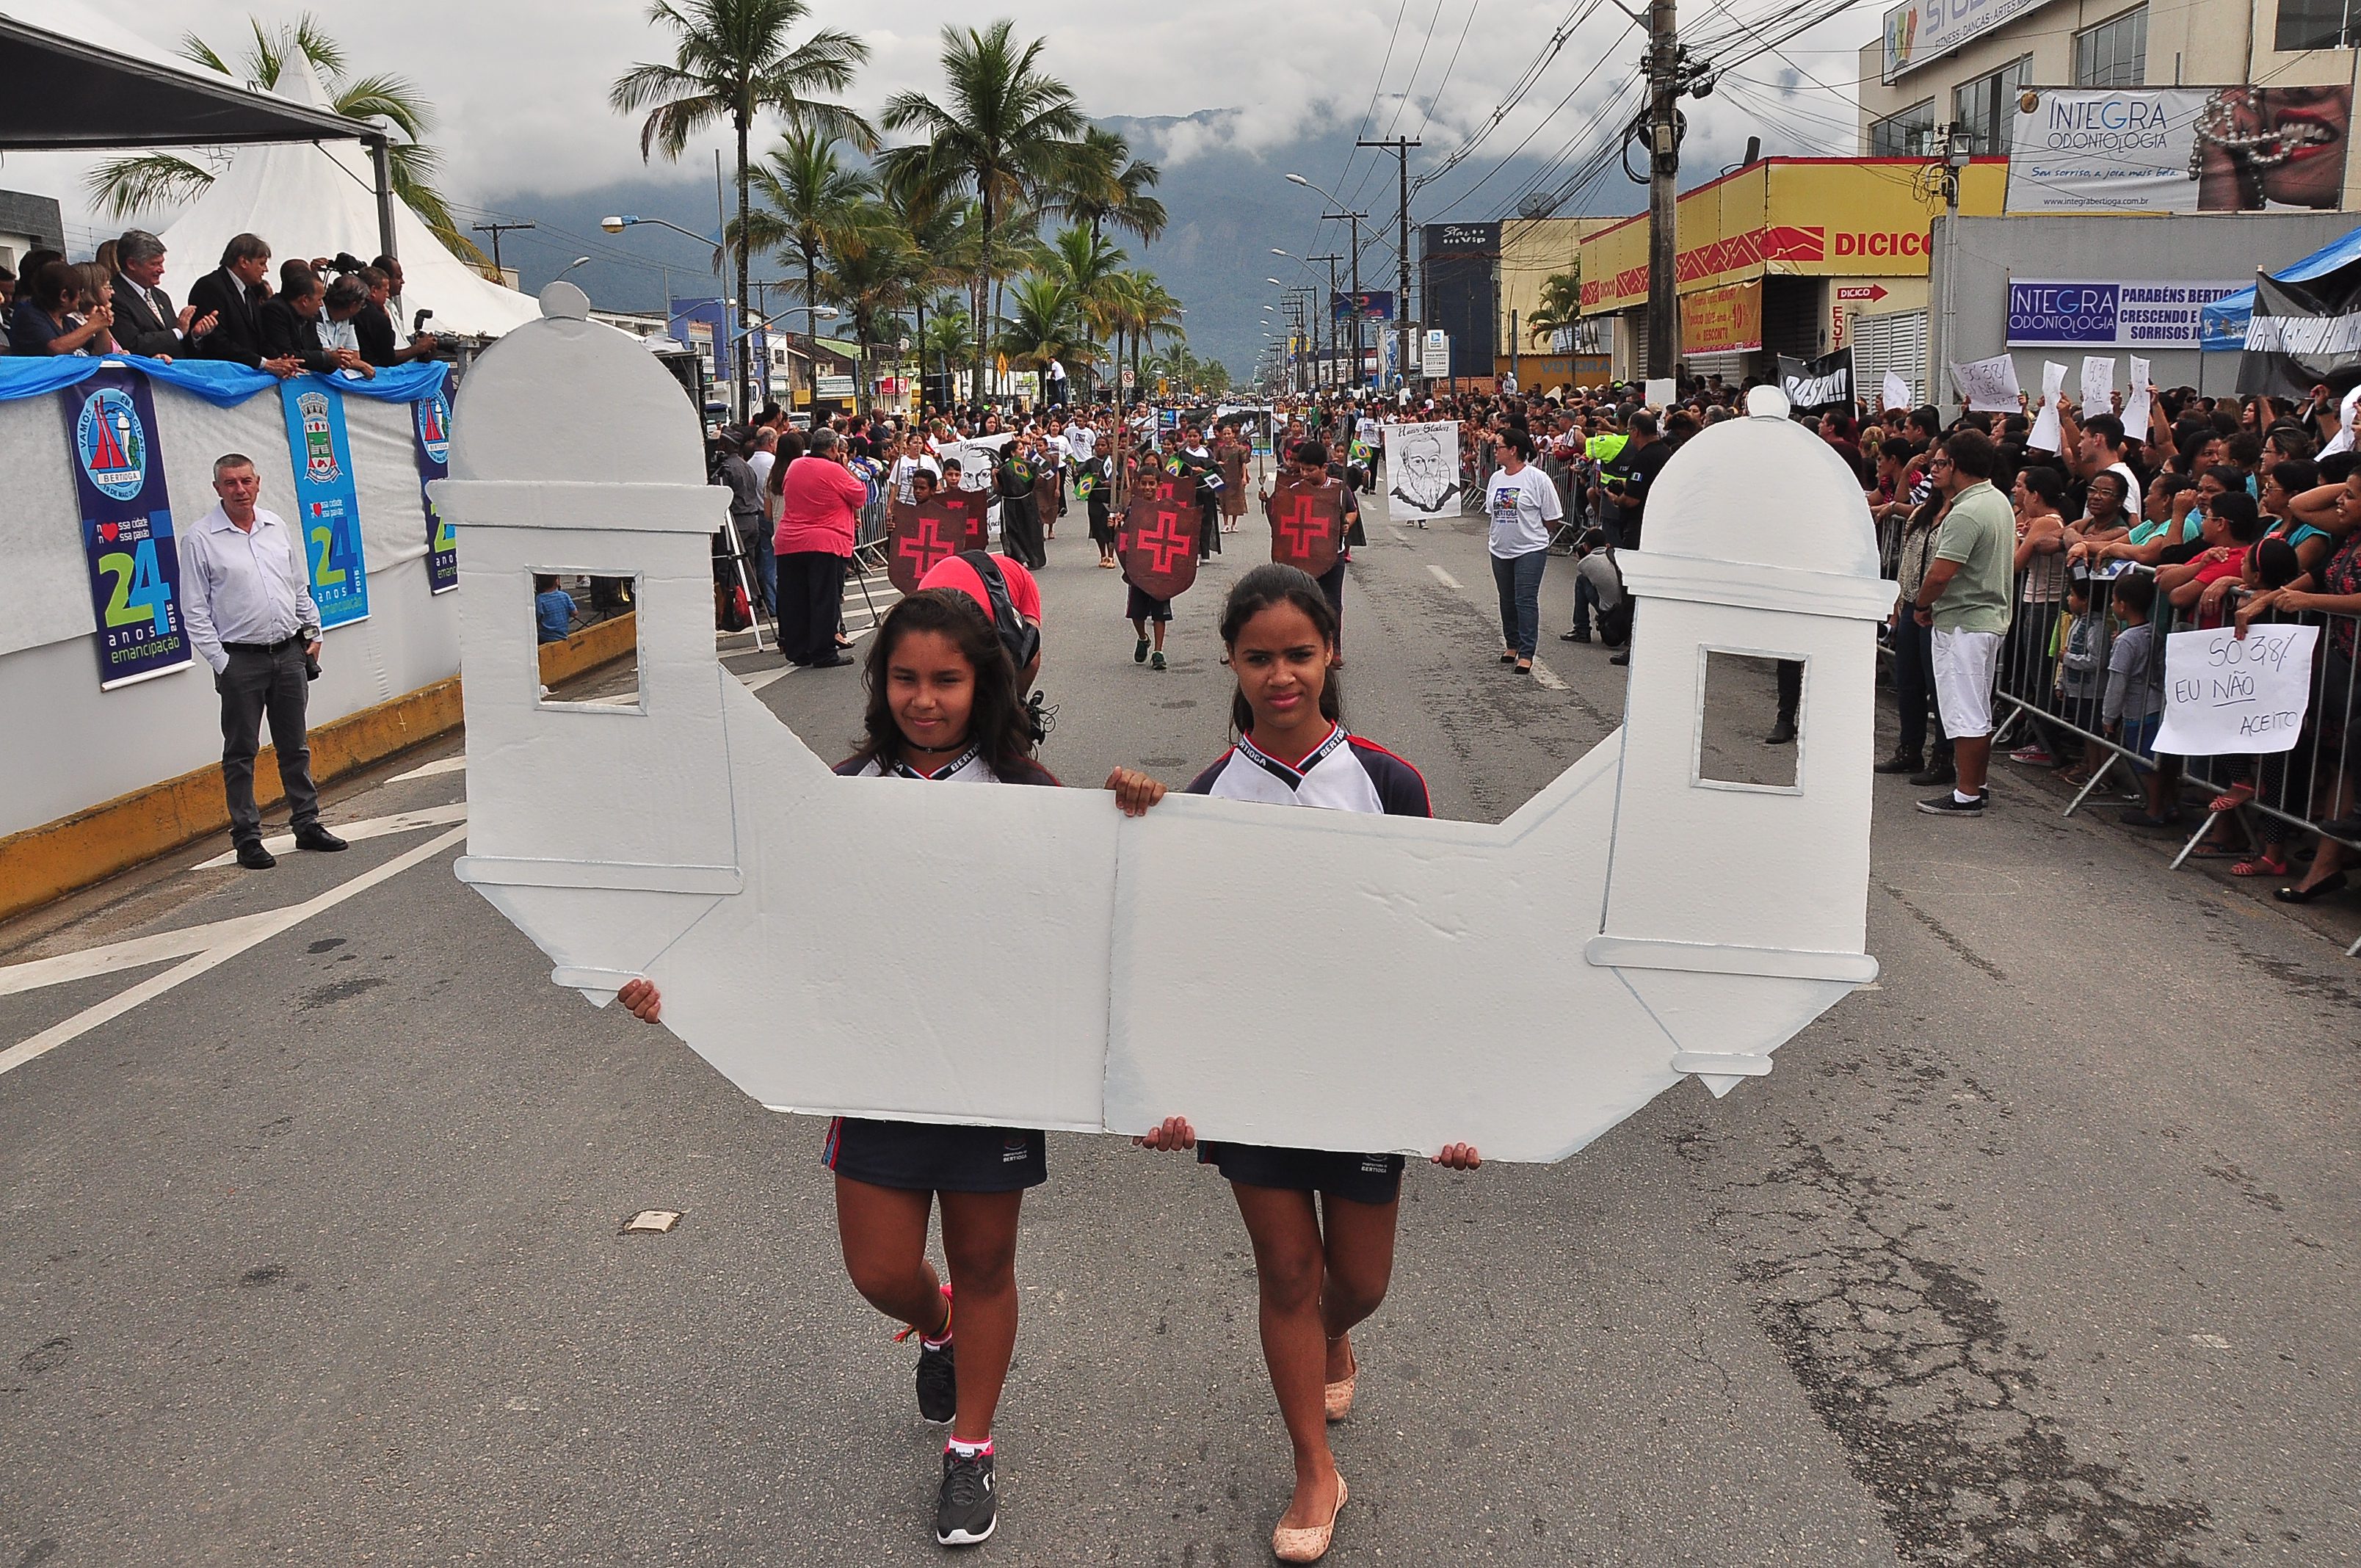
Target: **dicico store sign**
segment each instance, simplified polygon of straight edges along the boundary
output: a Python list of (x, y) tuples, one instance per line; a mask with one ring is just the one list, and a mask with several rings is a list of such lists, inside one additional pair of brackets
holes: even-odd
[[(1928, 267), (1928, 225), (1936, 208), (1915, 191), (1917, 159), (1773, 159), (1754, 165), (1685, 194), (1678, 203), (1677, 282), (1682, 292), (1773, 276), (1925, 277)], [(1647, 298), (1649, 226), (1643, 216), (1592, 236), (1581, 244), (1582, 309), (1587, 313), (1620, 309)], [(1999, 213), (2005, 192), (2005, 159), (1974, 161), (1961, 174), (1961, 211), (1971, 216)]]
[(2009, 285), (2007, 343), (2012, 345), (2076, 345), (2192, 349), (2200, 346), (2202, 307), (2250, 285), (2235, 280), (2159, 282), (2013, 280)]

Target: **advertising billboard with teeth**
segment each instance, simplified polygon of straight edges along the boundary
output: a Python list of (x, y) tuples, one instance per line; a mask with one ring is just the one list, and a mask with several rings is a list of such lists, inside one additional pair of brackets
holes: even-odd
[(2336, 210), (2343, 193), (2353, 89), (2337, 85), (2151, 89), (2037, 90), (2022, 99), (2013, 117), (2006, 208), (2009, 214), (2183, 214), (2275, 210)]

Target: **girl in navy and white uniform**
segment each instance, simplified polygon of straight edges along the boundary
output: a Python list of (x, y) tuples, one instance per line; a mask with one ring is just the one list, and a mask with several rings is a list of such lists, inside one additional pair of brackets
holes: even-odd
[[(1273, 1535), (1273, 1550), (1282, 1562), (1311, 1562), (1324, 1553), (1347, 1492), (1328, 1448), (1324, 1425), (1350, 1413), (1358, 1373), (1348, 1332), (1378, 1306), (1389, 1284), (1403, 1158), (1395, 1153), (1359, 1154), (1207, 1143), (1199, 1155), (1230, 1180), (1256, 1252), (1263, 1349), (1296, 1459), (1295, 1492)], [(1319, 583), (1296, 567), (1273, 564), (1246, 573), (1229, 594), (1221, 630), (1237, 681), (1231, 718), (1238, 742), (1189, 785), (1190, 793), (1261, 803), (1419, 817), (1432, 816), (1425, 782), (1411, 764), (1343, 728), (1336, 662), (1337, 619)], [(1144, 774), (1121, 770), (1109, 781), (1126, 812), (1145, 810), (1164, 795), (1164, 786)], [(1196, 1147), (1193, 1128), (1175, 1116), (1139, 1141), (1155, 1149)], [(1479, 1163), (1476, 1148), (1455, 1143), (1434, 1157), (1436, 1163), (1465, 1170)]]
[[(822, 1158), (834, 1173), (841, 1249), (852, 1283), (873, 1306), (920, 1339), (916, 1393), (926, 1420), (951, 1422), (938, 1506), (936, 1538), (945, 1546), (970, 1545), (988, 1538), (997, 1519), (991, 1426), (1013, 1353), (1018, 1307), (1014, 1265), (1022, 1191), (1046, 1180), (1045, 1139), (1040, 1130), (914, 1124), (839, 1116), (828, 1129)], [(1030, 755), (1034, 736), (1007, 651), (972, 597), (956, 590), (928, 589), (906, 597), (887, 614), (867, 663), (868, 702), (862, 749), (834, 771), (847, 776), (892, 775), (942, 783), (1058, 784)], [(618, 997), (637, 1017), (656, 1021), (662, 1002), (655, 987), (642, 978), (624, 985)], [(940, 1280), (925, 1255), (930, 1209), (939, 1197), (950, 1282)], [(957, 1287), (957, 1348), (954, 1355), (953, 1286)]]

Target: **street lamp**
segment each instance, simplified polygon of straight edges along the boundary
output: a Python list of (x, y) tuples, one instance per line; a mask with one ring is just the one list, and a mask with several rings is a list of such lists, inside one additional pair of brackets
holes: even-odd
[[(702, 244), (715, 244), (713, 268), (717, 281), (717, 296), (723, 296), (725, 332), (729, 307), (738, 302), (726, 298), (728, 291), (721, 281), (726, 247), (703, 236), (664, 219), (635, 214), (619, 214), (601, 217), (600, 226), (606, 233), (618, 234), (631, 226), (649, 225), (667, 229)], [(741, 422), (747, 415), (746, 403), (751, 390), (749, 378), (744, 375), (742, 363), (733, 389), (738, 395), (736, 415)], [(670, 313), (671, 302), (667, 297), (665, 309)]]
[(572, 271), (588, 263), (592, 258), (587, 255), (576, 258), (556, 276), (561, 280)]

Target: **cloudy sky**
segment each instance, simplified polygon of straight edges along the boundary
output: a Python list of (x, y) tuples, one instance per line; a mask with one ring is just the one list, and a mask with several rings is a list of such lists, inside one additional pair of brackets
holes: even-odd
[[(1361, 0), (1285, 7), (1257, 0), (1204, 0), (1186, 7), (1126, 0), (1099, 7), (1010, 0), (983, 11), (927, 0), (876, 0), (859, 7), (819, 4), (813, 21), (859, 31), (873, 52), (852, 99), (867, 111), (901, 88), (934, 89), (939, 27), (948, 16), (971, 25), (1002, 14), (1047, 41), (1046, 64), (1075, 87), (1089, 112), (1148, 116), (1230, 109), (1214, 141), (1254, 152), (1323, 128), (1360, 124), (1382, 79), (1372, 134), (1423, 134), (1433, 156), (1479, 129), (1532, 64), (1537, 49), (1571, 14), (1588, 13), (1535, 86), (1488, 137), (1481, 157), (1495, 158), (1530, 137), (1529, 154), (1580, 140), (1632, 73), (1641, 36), (1613, 5), (1588, 0)], [(608, 84), (632, 61), (667, 57), (642, 0), (410, 0), (392, 5), (317, 0), (313, 8), (362, 71), (391, 70), (411, 77), (439, 107), (448, 188), (465, 200), (527, 191), (555, 197), (639, 174), (636, 127), (606, 107)], [(1791, 151), (1850, 150), (1852, 50), (1875, 29), (1876, 7), (1867, 4), (1746, 69), (1719, 102), (1696, 106), (1711, 126), (1761, 121)], [(191, 30), (226, 50), (253, 14), (277, 24), (298, 11), (218, 0), (153, 0), (137, 7), (93, 7), (85, 0), (0, 0), (0, 12), (110, 43), (127, 27), (159, 51)], [(1194, 131), (1158, 152), (1169, 162), (1219, 150)], [(47, 166), (19, 158), (0, 177), (22, 185), (22, 170)], [(1772, 0), (1752, 0), (1741, 14), (1775, 12)], [(1703, 26), (1727, 10), (1691, 13)]]

